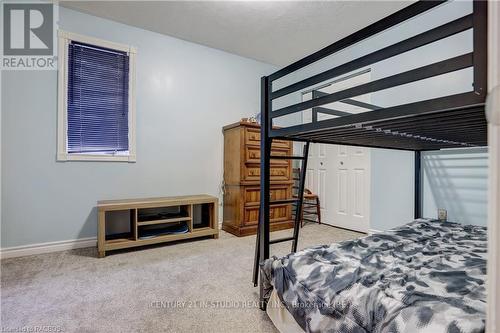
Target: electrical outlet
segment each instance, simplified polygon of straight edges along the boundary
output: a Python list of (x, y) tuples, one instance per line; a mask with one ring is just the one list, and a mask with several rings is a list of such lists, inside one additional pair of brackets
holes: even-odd
[(438, 219), (443, 222), (447, 221), (447, 210), (445, 209), (439, 208), (438, 211)]

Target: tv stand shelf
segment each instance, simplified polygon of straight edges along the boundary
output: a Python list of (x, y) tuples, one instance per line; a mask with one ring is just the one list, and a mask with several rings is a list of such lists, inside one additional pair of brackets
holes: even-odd
[[(196, 195), (192, 196), (184, 196), (153, 198), (97, 201), (98, 215), (98, 254), (100, 258), (104, 257), (107, 251), (181, 240), (193, 238), (211, 236), (218, 239), (218, 198), (207, 195)], [(116, 229), (126, 227), (126, 232), (112, 232), (112, 229)]]
[(169, 223), (173, 223), (186, 221), (190, 221), (193, 219), (190, 217), (179, 217), (177, 218), (171, 218), (158, 220), (142, 221), (138, 221), (137, 223), (139, 226), (146, 225), (162, 224)]

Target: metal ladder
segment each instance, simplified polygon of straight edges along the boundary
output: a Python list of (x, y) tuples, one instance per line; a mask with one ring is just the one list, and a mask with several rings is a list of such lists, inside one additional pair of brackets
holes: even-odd
[[(293, 232), (293, 236), (280, 238), (269, 240), (269, 245), (288, 241), (292, 241), (291, 251), (292, 253), (297, 251), (298, 239), (300, 226), (301, 212), (303, 204), (304, 193), (307, 162), (309, 151), (309, 142), (305, 142), (303, 149), (303, 156), (277, 156), (269, 155), (269, 159), (292, 160), (300, 160), (302, 163), (300, 170), (299, 182), (297, 198), (282, 200), (269, 201), (269, 206), (285, 204), (295, 203), (295, 215)], [(259, 209), (259, 222), (257, 231), (254, 262), (253, 271), (253, 282), (255, 288), (258, 284), (260, 257), (260, 249), (261, 241), (260, 234), (262, 209), (263, 209), (262, 204)], [(270, 195), (270, 193), (261, 193), (261, 195)], [(270, 192), (268, 187), (265, 192)], [(264, 223), (268, 223), (271, 221), (264, 221)]]

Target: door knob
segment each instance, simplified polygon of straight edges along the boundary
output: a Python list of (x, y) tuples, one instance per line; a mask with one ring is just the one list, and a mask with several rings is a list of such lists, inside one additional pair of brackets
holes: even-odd
[(342, 161), (340, 161), (340, 165), (343, 165), (345, 163)]

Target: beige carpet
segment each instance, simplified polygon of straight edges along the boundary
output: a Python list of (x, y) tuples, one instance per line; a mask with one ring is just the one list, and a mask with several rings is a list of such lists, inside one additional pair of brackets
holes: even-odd
[[(1, 260), (1, 325), (4, 330), (48, 326), (60, 332), (277, 332), (265, 313), (257, 309), (258, 288), (254, 288), (251, 281), (255, 236), (239, 238), (222, 231), (219, 240), (205, 239), (145, 248), (138, 250), (116, 252), (102, 259), (97, 259), (95, 249), (91, 248), (19, 258)], [(299, 242), (299, 248), (359, 237), (361, 234), (321, 225), (309, 224), (302, 229)], [(271, 246), (271, 254), (283, 255), (289, 252), (291, 246), (289, 242)], [(272, 233), (272, 238), (291, 235), (291, 230)]]

